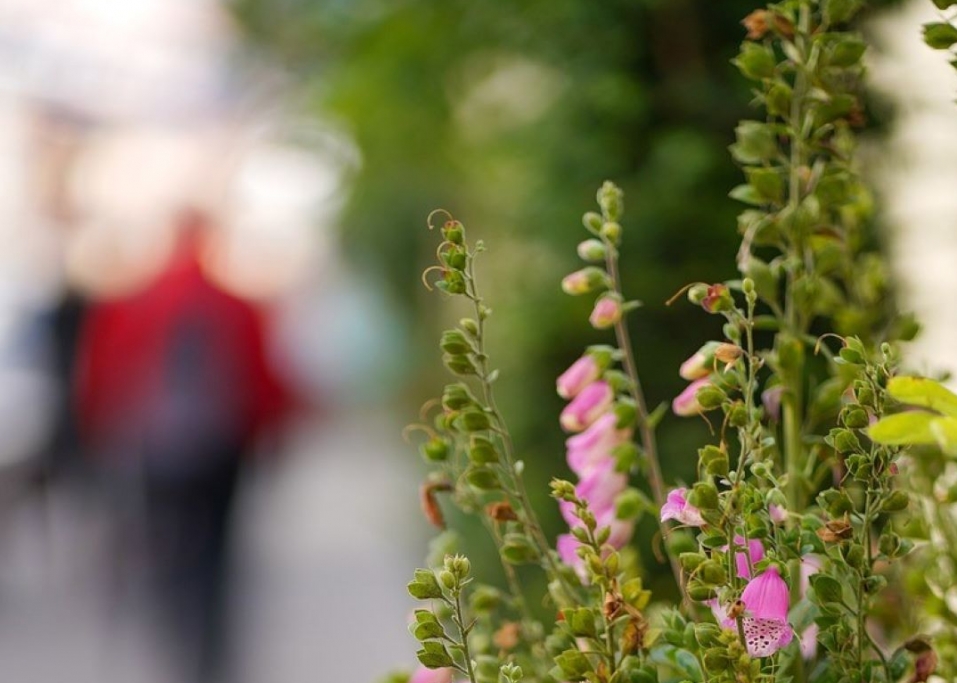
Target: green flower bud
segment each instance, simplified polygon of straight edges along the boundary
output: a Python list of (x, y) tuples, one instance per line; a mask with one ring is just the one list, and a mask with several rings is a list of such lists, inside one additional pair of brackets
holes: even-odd
[(476, 465), (485, 465), (499, 462), (499, 454), (494, 445), (488, 438), (473, 434), (470, 438), (469, 460)]
[(606, 255), (606, 249), (604, 244), (598, 239), (587, 239), (578, 244), (577, 251), (580, 258), (587, 262), (604, 262)]
[(736, 427), (744, 427), (748, 421), (748, 413), (744, 404), (740, 401), (736, 401), (731, 407), (728, 413), (728, 421), (731, 426)]
[(691, 599), (695, 601), (702, 602), (713, 599), (716, 595), (714, 588), (703, 584), (699, 581), (691, 580), (686, 587), (688, 596)]
[(464, 242), (464, 227), (462, 223), (456, 220), (450, 220), (445, 222), (442, 228), (442, 235), (445, 240), (456, 245), (462, 245)]
[(697, 552), (685, 552), (679, 554), (679, 563), (681, 567), (685, 572), (692, 573), (708, 559), (703, 553)]
[(704, 410), (712, 410), (719, 407), (727, 397), (723, 390), (713, 384), (707, 384), (698, 389), (695, 394), (695, 398), (699, 406)]
[(470, 359), (464, 355), (443, 354), (443, 361), (447, 368), (455, 374), (461, 376), (477, 374), (477, 369)]
[(491, 424), (488, 414), (483, 411), (476, 409), (470, 409), (461, 413), (457, 420), (460, 427), (467, 432), (482, 431), (489, 429)]
[(842, 422), (848, 427), (854, 429), (859, 429), (867, 427), (869, 423), (869, 419), (866, 411), (860, 406), (850, 405), (841, 410), (841, 416)]
[(614, 221), (608, 221), (603, 224), (600, 233), (602, 237), (603, 237), (613, 244), (618, 244), (620, 240), (622, 230), (620, 224)]
[(907, 493), (901, 490), (895, 490), (884, 500), (881, 506), (881, 512), (899, 512), (905, 510), (909, 505), (909, 497)]
[(477, 322), (473, 319), (469, 318), (463, 318), (459, 320), (459, 324), (467, 333), (473, 337), (477, 337), (479, 331)]
[(439, 580), (444, 587), (449, 590), (453, 590), (457, 585), (457, 581), (455, 576), (450, 570), (443, 570), (438, 573)]
[(623, 208), (623, 191), (613, 183), (609, 181), (605, 181), (597, 194), (597, 200), (604, 216), (609, 221), (615, 221), (620, 218)]
[(462, 355), (473, 351), (471, 345), (466, 339), (463, 333), (457, 329), (443, 331), (440, 341), (440, 346), (443, 351), (452, 355)]
[(724, 585), (728, 578), (726, 570), (717, 562), (713, 560), (708, 560), (701, 565), (698, 569), (697, 576), (704, 584), (713, 585)]
[(456, 578), (460, 580), (467, 578), (471, 570), (471, 565), (469, 559), (462, 555), (448, 555), (444, 560), (445, 569), (453, 573)]
[(475, 405), (475, 400), (468, 388), (464, 384), (458, 383), (447, 385), (443, 393), (442, 401), (442, 405), (445, 410), (456, 411)]
[(600, 232), (603, 222), (602, 216), (595, 212), (586, 212), (583, 217), (583, 224), (586, 229), (596, 234)]
[(433, 462), (442, 462), (448, 459), (450, 452), (450, 444), (446, 440), (439, 437), (434, 437), (420, 447), (421, 453), (426, 460)]
[(564, 277), (561, 284), (562, 290), (567, 294), (577, 296), (601, 290), (607, 289), (609, 285), (609, 278), (607, 274), (603, 269), (593, 266), (589, 266), (576, 271)]

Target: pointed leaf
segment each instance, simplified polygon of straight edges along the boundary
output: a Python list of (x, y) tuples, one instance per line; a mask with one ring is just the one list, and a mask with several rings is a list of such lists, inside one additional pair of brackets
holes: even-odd
[(957, 417), (957, 396), (938, 382), (932, 379), (916, 377), (894, 377), (888, 382), (887, 390), (890, 395), (902, 403), (924, 407), (942, 413), (951, 417)]

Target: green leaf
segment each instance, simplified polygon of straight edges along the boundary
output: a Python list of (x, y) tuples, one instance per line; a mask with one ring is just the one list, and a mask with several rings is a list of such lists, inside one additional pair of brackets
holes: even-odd
[(938, 382), (932, 379), (915, 377), (894, 377), (888, 382), (887, 391), (895, 399), (903, 403), (927, 408), (952, 417), (957, 417), (957, 396)]
[(923, 36), (926, 44), (935, 49), (947, 49), (957, 42), (957, 27), (945, 22), (936, 22), (923, 25), (924, 32)]
[(453, 659), (443, 644), (437, 641), (428, 641), (423, 643), (423, 648), (417, 651), (416, 655), (420, 663), (424, 666), (431, 669), (448, 667), (453, 665)]
[(844, 67), (853, 66), (859, 62), (867, 46), (864, 42), (857, 38), (851, 37), (845, 37), (835, 44), (833, 50), (830, 61), (831, 66)]
[(934, 421), (930, 425), (930, 430), (942, 451), (950, 456), (957, 457), (957, 418), (949, 417), (941, 417)]
[(840, 603), (843, 598), (843, 590), (840, 582), (832, 577), (822, 574), (815, 574), (810, 577), (810, 582), (820, 603)]
[(729, 197), (736, 200), (750, 205), (759, 206), (766, 204), (767, 202), (758, 191), (755, 187), (749, 184), (741, 184), (732, 189), (729, 193)]
[(773, 77), (777, 63), (772, 51), (760, 44), (748, 41), (743, 44), (739, 56), (732, 61), (741, 71), (744, 76), (753, 80), (758, 80)]
[(781, 175), (777, 170), (770, 168), (759, 167), (746, 169), (747, 178), (750, 184), (761, 197), (768, 202), (779, 202), (783, 196), (784, 186), (784, 182)]
[(932, 0), (936, 7), (942, 10), (954, 5), (957, 5), (957, 0)]
[(557, 656), (554, 661), (561, 671), (562, 677), (570, 681), (579, 681), (584, 680), (585, 674), (591, 672), (592, 668), (586, 656), (579, 651), (570, 649)]
[(766, 123), (755, 121), (741, 121), (735, 130), (737, 142), (729, 147), (734, 159), (743, 164), (759, 165), (764, 162), (771, 161), (779, 151), (775, 133), (772, 127)]
[(862, 0), (826, 0), (823, 5), (823, 10), (825, 21), (829, 24), (837, 24), (846, 22), (853, 17), (863, 4)]
[(592, 638), (596, 637), (597, 633), (595, 616), (591, 609), (582, 607), (584, 608), (568, 609), (563, 611), (567, 623), (573, 635), (577, 637), (585, 637)]
[(416, 569), (414, 573), (414, 580), (407, 585), (407, 589), (411, 596), (419, 600), (441, 598), (443, 594), (435, 576), (431, 570), (427, 569)]
[(868, 435), (872, 441), (885, 445), (933, 445), (937, 443), (936, 437), (929, 427), (933, 421), (940, 418), (933, 414), (920, 411), (912, 411), (891, 415), (883, 418), (866, 430)]

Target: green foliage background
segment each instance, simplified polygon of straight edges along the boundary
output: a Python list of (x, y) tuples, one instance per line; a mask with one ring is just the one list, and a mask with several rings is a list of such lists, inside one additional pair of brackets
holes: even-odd
[[(646, 303), (631, 319), (639, 366), (651, 405), (671, 400), (685, 384), (677, 375), (677, 365), (718, 329), (716, 319), (693, 310), (682, 298), (670, 308), (663, 303), (686, 283), (732, 278), (738, 238), (735, 218), (741, 207), (726, 195), (742, 178), (727, 152), (738, 120), (751, 116), (748, 85), (730, 63), (745, 35), (740, 20), (758, 5), (742, 0), (528, 0), (511, 2), (454, 0), (235, 0), (231, 6), (249, 40), (290, 70), (317, 114), (342, 126), (355, 140), (363, 156), (341, 222), (346, 247), (359, 266), (377, 271), (390, 288), (395, 305), (414, 321), (416, 357), (409, 359), (409, 390), (401, 397), (404, 414), (439, 390), (444, 378), (436, 343), (442, 317), (460, 314), (423, 291), (418, 276), (433, 262), (437, 237), (425, 229), (425, 216), (438, 205), (448, 209), (490, 247), (479, 266), (480, 282), (495, 313), (491, 322), (493, 362), (501, 368), (500, 395), (546, 521), (554, 506), (547, 499), (547, 478), (564, 472), (564, 449), (556, 418), (563, 404), (553, 391), (554, 379), (587, 345), (605, 340), (585, 322), (591, 301), (566, 298), (559, 289), (559, 278), (579, 265), (573, 248), (585, 235), (578, 218), (594, 206), (594, 191), (608, 177), (627, 192), (622, 253), (624, 292)], [(696, 449), (708, 430), (702, 421), (667, 418), (659, 431), (666, 479), (691, 478)], [(648, 548), (653, 527), (649, 523), (635, 547)]]

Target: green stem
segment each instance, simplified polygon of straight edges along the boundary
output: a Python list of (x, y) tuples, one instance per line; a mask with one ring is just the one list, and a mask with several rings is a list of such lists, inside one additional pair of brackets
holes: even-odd
[(465, 660), (465, 672), (470, 683), (477, 683), (473, 669), (468, 640), (468, 633), (469, 629), (464, 626), (464, 617), (461, 602), (461, 591), (456, 591), (454, 595), (455, 623), (459, 630), (461, 641), (462, 654)]
[[(803, 393), (804, 369), (803, 348), (799, 352), (790, 354), (792, 363), (783, 378), (786, 390), (782, 398), (784, 453), (788, 483), (786, 493), (789, 511), (804, 510), (805, 498), (803, 483), (804, 460), (805, 456), (802, 431), (804, 399)], [(809, 2), (800, 5), (798, 23), (794, 42), (800, 61), (795, 64), (796, 72), (791, 102), (790, 120), (791, 140), (789, 167), (789, 207), (792, 221), (796, 215), (801, 202), (801, 181), (800, 172), (805, 163), (804, 134), (805, 100), (807, 96), (806, 52), (811, 20)], [(794, 285), (804, 266), (801, 251), (802, 238), (793, 229), (788, 247), (789, 267), (785, 306), (785, 329), (788, 333), (786, 342), (802, 343), (804, 321), (794, 299)], [(800, 559), (791, 562), (791, 603), (796, 604), (800, 599)], [(794, 660), (794, 683), (804, 683), (806, 675), (802, 656), (796, 656)]]
[(504, 418), (497, 406), (488, 368), (488, 357), (485, 351), (485, 320), (488, 314), (477, 292), (474, 275), (474, 255), (469, 258), (466, 275), (467, 285), (466, 296), (472, 301), (475, 312), (477, 328), (476, 340), (477, 348), (475, 355), (478, 365), (478, 376), (486, 407), (498, 427), (495, 431), (501, 440), (505, 464), (504, 469), (511, 481), (512, 487), (524, 525), (537, 545), (547, 571), (562, 584), (569, 600), (577, 601), (577, 589), (569, 584), (552, 556), (552, 550), (532, 506), (522, 477), (516, 466), (516, 460), (511, 436)]
[[(638, 426), (642, 447), (648, 466), (648, 480), (654, 502), (659, 510), (665, 503), (666, 498), (664, 482), (657, 449), (656, 439), (639, 376), (625, 315), (614, 326), (617, 344), (622, 356), (622, 364), (630, 382), (630, 394), (635, 404), (638, 417)], [(606, 249), (606, 266), (611, 282), (611, 290), (622, 296), (617, 247), (608, 239), (603, 237)], [(681, 593), (685, 607), (690, 611), (691, 605), (685, 593), (685, 584), (679, 563), (672, 553), (666, 553), (676, 585)], [(661, 521), (659, 516), (659, 529), (663, 540), (668, 531), (666, 522)]]

